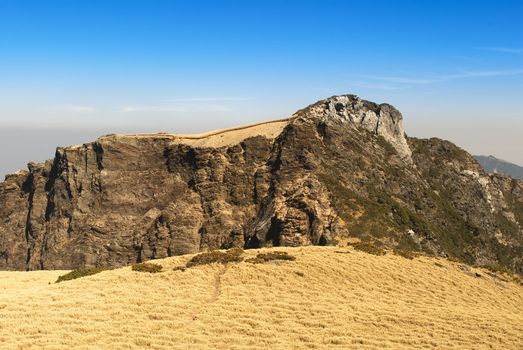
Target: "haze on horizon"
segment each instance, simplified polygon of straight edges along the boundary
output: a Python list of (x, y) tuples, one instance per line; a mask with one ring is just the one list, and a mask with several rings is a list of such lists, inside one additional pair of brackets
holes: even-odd
[(196, 132), (284, 117), (309, 104), (332, 95), (352, 93), (370, 101), (391, 103), (403, 113), (408, 136), (446, 138), (474, 154), (489, 154), (523, 166), (523, 114), (520, 104), (523, 94), (523, 1), (437, 1), (432, 2), (400, 1), (258, 1), (185, 2), (177, 1), (27, 1), (0, 1), (0, 176), (24, 167), (28, 161), (42, 161), (53, 157), (55, 147), (92, 141), (102, 134), (117, 132)]

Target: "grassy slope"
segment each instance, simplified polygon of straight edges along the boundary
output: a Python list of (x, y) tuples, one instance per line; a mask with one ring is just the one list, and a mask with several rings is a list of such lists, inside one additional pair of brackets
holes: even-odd
[[(183, 265), (191, 256), (176, 257), (157, 261), (164, 266), (164, 272), (157, 274), (134, 272), (128, 267), (58, 284), (51, 284), (62, 272), (0, 272), (0, 348), (15, 349), (45, 348), (120, 349), (138, 348), (163, 349), (331, 349), (433, 348), (442, 349), (523, 349), (523, 286), (493, 278), (482, 270), (472, 270), (445, 260), (422, 257), (410, 260), (389, 254), (379, 257), (347, 248), (325, 247), (285, 248), (298, 259), (293, 262), (254, 264), (247, 263), (199, 266), (182, 271), (171, 271), (176, 266)], [(254, 256), (257, 251), (246, 251), (245, 256)], [(474, 271), (479, 271), (482, 277), (474, 277)]]

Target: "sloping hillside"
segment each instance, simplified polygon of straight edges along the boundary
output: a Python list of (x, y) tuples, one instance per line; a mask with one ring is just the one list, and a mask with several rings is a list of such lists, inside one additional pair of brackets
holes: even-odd
[[(0, 272), (0, 349), (65, 349), (73, 347), (85, 349), (380, 349), (388, 348), (435, 349), (523, 349), (523, 287), (513, 282), (492, 277), (489, 273), (442, 259), (423, 257), (410, 260), (395, 255), (375, 256), (348, 248), (330, 247), (301, 247), (296, 248), (274, 248), (270, 250), (286, 251), (296, 257), (296, 261), (276, 261), (258, 264), (248, 262), (195, 266), (182, 271), (172, 269), (185, 264), (192, 257), (187, 255), (154, 261), (163, 265), (163, 272), (154, 274), (133, 271), (128, 267), (57, 284), (53, 283), (62, 272)], [(244, 253), (245, 258), (254, 257), (261, 250), (249, 250)]]

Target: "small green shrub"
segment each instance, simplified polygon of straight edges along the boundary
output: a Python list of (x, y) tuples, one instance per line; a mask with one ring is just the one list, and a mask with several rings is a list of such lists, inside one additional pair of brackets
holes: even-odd
[(135, 264), (132, 266), (132, 270), (138, 272), (156, 273), (161, 272), (162, 268), (162, 266), (158, 264), (152, 263), (138, 263), (140, 264)]
[(497, 225), (501, 230), (504, 233), (512, 236), (513, 237), (517, 238), (520, 232), (518, 224), (507, 219), (503, 214), (499, 213), (498, 212), (495, 216)]
[(72, 271), (64, 275), (59, 276), (56, 282), (54, 283), (59, 283), (65, 281), (71, 280), (96, 274), (101, 272), (105, 270), (104, 268), (84, 267)]
[(247, 261), (251, 263), (262, 263), (270, 261), (278, 260), (289, 261), (293, 261), (297, 259), (294, 256), (290, 255), (286, 252), (281, 252), (275, 251), (277, 252), (260, 253), (254, 258), (252, 258), (248, 260)]
[(225, 264), (233, 262), (240, 262), (244, 260), (241, 256), (244, 250), (240, 248), (233, 248), (224, 252), (218, 250), (206, 252), (196, 255), (189, 260), (186, 265), (189, 268), (194, 266), (211, 264), (216, 263), (220, 263)]
[(370, 254), (374, 255), (379, 256), (385, 255), (386, 253), (384, 249), (380, 248), (373, 244), (368, 242), (361, 242), (353, 244), (352, 243), (352, 247), (356, 250), (364, 252)]

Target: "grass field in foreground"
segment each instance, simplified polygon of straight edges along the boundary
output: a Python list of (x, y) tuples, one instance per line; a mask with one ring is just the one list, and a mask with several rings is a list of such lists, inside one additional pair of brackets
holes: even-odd
[[(56, 284), (54, 280), (65, 271), (35, 272), (0, 272), (0, 349), (317, 349), (523, 349), (523, 286), (493, 277), (486, 272), (441, 259), (422, 257), (410, 260), (394, 255), (376, 256), (346, 248), (330, 247), (266, 248), (260, 251), (288, 251), (297, 260), (254, 264), (246, 262), (197, 266), (185, 270), (173, 271), (175, 267), (184, 265), (192, 256), (183, 256), (154, 261), (163, 266), (163, 272), (153, 274), (133, 271), (128, 267)], [(245, 258), (254, 257), (260, 250), (251, 250), (244, 253)]]

